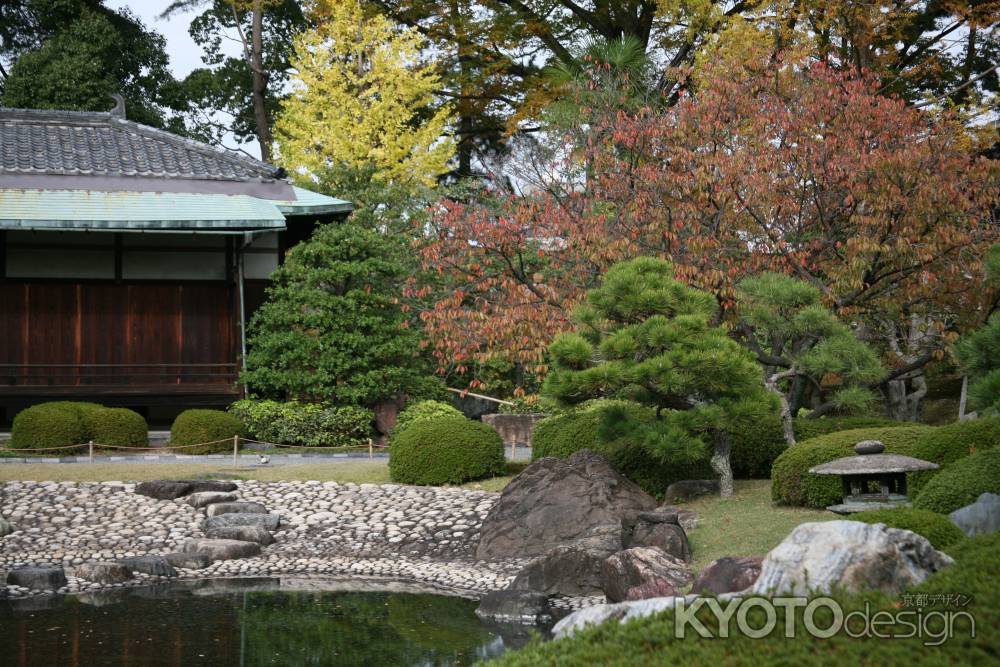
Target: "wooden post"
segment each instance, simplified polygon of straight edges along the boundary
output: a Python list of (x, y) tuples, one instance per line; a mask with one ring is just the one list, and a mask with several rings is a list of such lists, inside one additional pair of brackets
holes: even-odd
[(234, 434), (233, 439), (233, 465), (238, 467), (238, 444), (239, 436)]
[(368, 438), (369, 459), (372, 460), (373, 458), (373, 442), (372, 438)]
[(89, 459), (90, 463), (93, 463), (93, 455), (94, 443), (92, 439), (88, 444), (89, 454)]

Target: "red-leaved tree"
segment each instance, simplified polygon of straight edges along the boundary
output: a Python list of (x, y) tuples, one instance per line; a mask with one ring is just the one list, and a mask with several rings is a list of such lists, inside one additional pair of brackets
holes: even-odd
[(735, 283), (763, 270), (784, 272), (817, 286), (831, 307), (886, 353), (890, 373), (879, 385), (900, 417), (911, 417), (922, 391), (922, 370), (981, 304), (975, 282), (985, 249), (999, 238), (997, 221), (992, 218), (1000, 183), (997, 165), (976, 156), (965, 129), (946, 114), (919, 110), (881, 94), (875, 77), (851, 78), (819, 64), (760, 58), (738, 63), (721, 58), (704, 69), (689, 95), (670, 108), (632, 112), (595, 110), (584, 139), (572, 147), (572, 158), (530, 195), (516, 196), (496, 192), (472, 202), (441, 201), (429, 235), (418, 244), (424, 265), (438, 270), (448, 288), (422, 316), (442, 369), (462, 368), (499, 354), (544, 373), (544, 345), (568, 325), (567, 314), (610, 264), (644, 254), (670, 259), (680, 279), (715, 293), (725, 312), (733, 303)]

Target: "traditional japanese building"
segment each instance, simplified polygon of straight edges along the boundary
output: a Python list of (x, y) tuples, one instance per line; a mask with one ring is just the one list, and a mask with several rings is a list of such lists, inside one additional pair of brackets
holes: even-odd
[(316, 224), (344, 218), (352, 204), (293, 186), (281, 168), (127, 120), (121, 107), (109, 113), (0, 109), (0, 423), (9, 423), (14, 412), (30, 404), (53, 399), (90, 400), (138, 409), (155, 422), (164, 420), (184, 406), (223, 406), (241, 394), (237, 379), (245, 343), (244, 324), (262, 300), (269, 275), (279, 265), (287, 248), (308, 237)]

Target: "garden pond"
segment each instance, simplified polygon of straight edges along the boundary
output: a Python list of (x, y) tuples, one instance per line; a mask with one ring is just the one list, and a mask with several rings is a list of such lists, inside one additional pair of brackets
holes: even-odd
[(63, 596), (59, 595), (0, 601), (0, 655), (5, 666), (177, 666), (208, 665), (214, 667), (274, 665), (464, 666), (526, 644), (532, 635), (524, 628), (483, 623), (475, 614), (476, 601), (457, 597), (392, 590), (358, 591), (338, 590), (286, 590), (274, 579), (191, 582)]

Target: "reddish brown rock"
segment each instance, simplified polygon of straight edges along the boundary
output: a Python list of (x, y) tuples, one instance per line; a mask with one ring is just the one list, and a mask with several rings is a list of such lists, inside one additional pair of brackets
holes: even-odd
[(690, 592), (701, 594), (718, 594), (742, 591), (752, 586), (760, 575), (763, 557), (757, 556), (749, 557), (724, 557), (713, 561), (703, 569), (696, 579)]
[(651, 547), (636, 547), (615, 554), (605, 560), (602, 566), (602, 587), (609, 601), (616, 602), (675, 596), (693, 580), (690, 570), (684, 561), (669, 555), (659, 549)]

